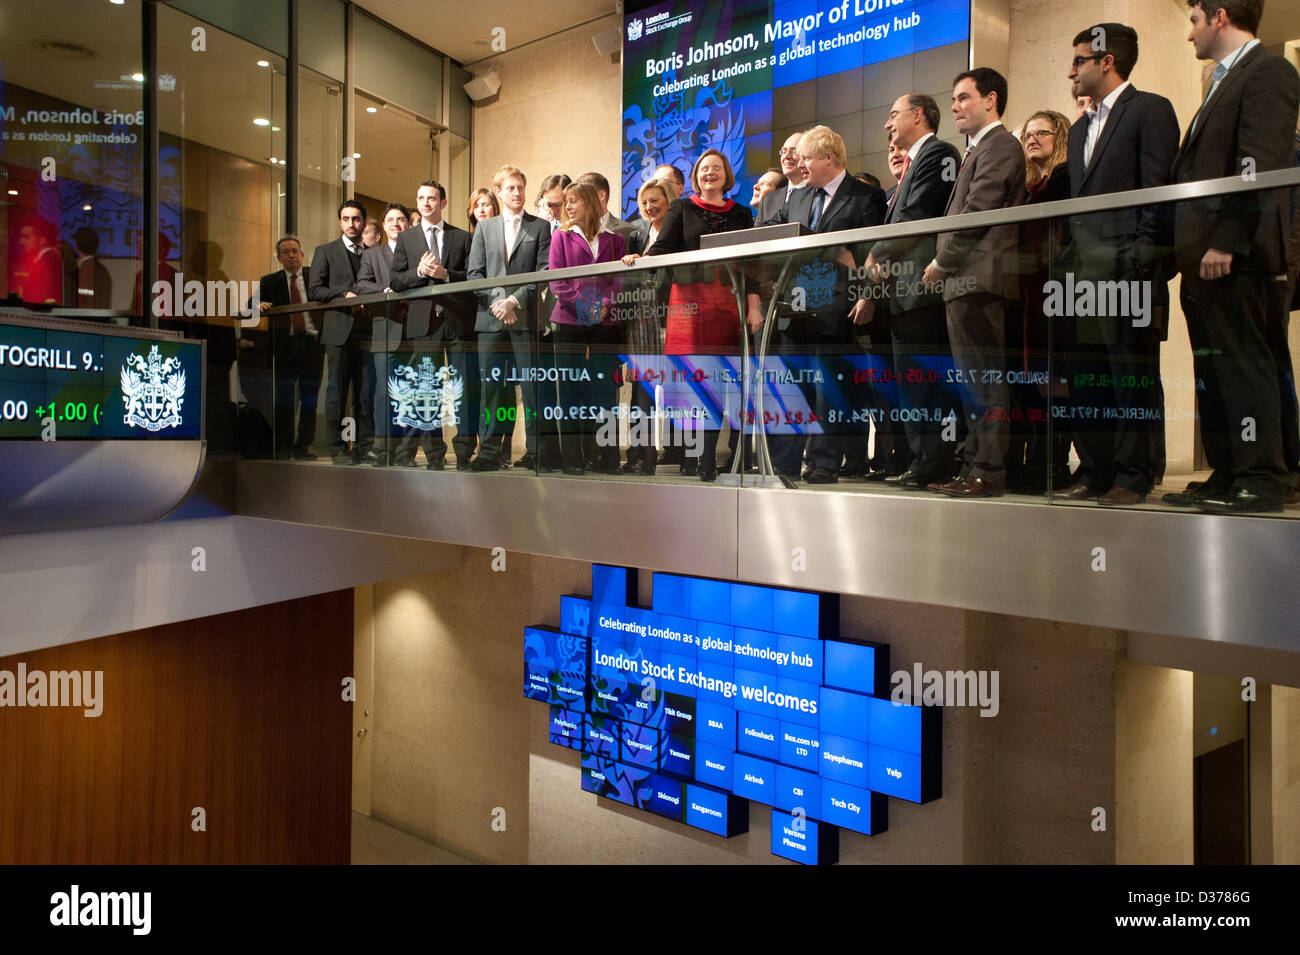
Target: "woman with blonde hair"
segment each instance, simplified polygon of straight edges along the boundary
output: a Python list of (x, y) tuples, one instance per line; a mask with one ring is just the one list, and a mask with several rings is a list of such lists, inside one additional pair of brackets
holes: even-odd
[[(636, 275), (623, 285), (625, 290), (648, 289), (648, 296), (630, 295), (633, 304), (621, 307), (619, 318), (624, 325), (628, 354), (634, 356), (659, 356), (663, 349), (662, 326), (658, 317), (666, 310), (667, 286), (660, 281), (663, 273), (658, 270)], [(644, 370), (632, 362), (624, 379), (631, 379), (632, 392), (630, 405), (642, 419), (643, 428), (631, 427), (626, 463), (621, 470), (625, 473), (655, 474), (658, 463), (685, 465), (681, 445), (673, 436), (673, 425), (668, 421), (667, 448), (663, 459), (658, 459), (653, 443), (653, 429), (648, 423), (654, 408), (655, 382), (644, 379)], [(643, 182), (637, 194), (637, 202), (641, 217), (636, 223), (637, 231), (627, 237), (625, 262), (630, 263), (645, 253), (659, 236), (670, 206), (680, 192), (675, 182), (666, 178), (650, 178)]]
[[(1024, 375), (1022, 382), (1047, 378), (1049, 359), (1049, 320), (1043, 315), (1043, 286), (1061, 252), (1061, 231), (1058, 221), (1047, 219), (1020, 224), (1021, 273), (1021, 298), (1017, 311), (1008, 315), (1006, 342), (1007, 365)], [(1056, 429), (1049, 451), (1047, 422), (1050, 412), (1047, 389), (1037, 384), (1023, 383), (1011, 385), (1013, 412), (1018, 412), (1011, 424), (1011, 442), (1006, 460), (1008, 485), (1023, 493), (1042, 494), (1048, 490), (1049, 460), (1053, 487), (1068, 477), (1069, 429)], [(1071, 198), (1067, 157), (1070, 122), (1066, 116), (1051, 109), (1034, 112), (1021, 127), (1020, 138), (1026, 157), (1026, 205)]]

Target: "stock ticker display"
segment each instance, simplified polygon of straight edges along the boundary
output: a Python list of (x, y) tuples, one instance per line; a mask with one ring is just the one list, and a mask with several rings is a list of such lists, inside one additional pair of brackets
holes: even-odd
[(201, 343), (153, 340), (69, 330), (0, 324), (0, 438), (39, 439), (47, 435), (57, 440), (134, 439), (192, 439), (201, 437), (203, 352)]
[(593, 564), (591, 597), (562, 596), (560, 628), (535, 626), (524, 629), (524, 696), (550, 706), (549, 742), (581, 753), (581, 786), (586, 791), (727, 838), (748, 831), (749, 801), (772, 807), (772, 853), (807, 865), (837, 862), (839, 828), (874, 836), (887, 828), (888, 796), (923, 804), (941, 796), (940, 711), (888, 700), (889, 646), (839, 636), (839, 596), (654, 572), (651, 608), (636, 606), (636, 570)]

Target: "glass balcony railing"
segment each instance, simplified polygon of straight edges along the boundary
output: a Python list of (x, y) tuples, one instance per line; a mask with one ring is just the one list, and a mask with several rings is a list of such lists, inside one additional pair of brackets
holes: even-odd
[[(842, 232), (777, 238), (756, 230), (753, 243), (571, 269), (500, 277), (271, 309), (260, 328), (241, 331), (239, 381), (274, 433), (265, 455), (332, 466), (408, 467), (496, 476), (702, 483), (910, 495), (1294, 517), (1300, 469), (1300, 436), (1287, 322), (1296, 291), (1285, 275), (1285, 244), (1294, 227), (1300, 170), (1266, 174)], [(1236, 248), (1227, 277), (1201, 277), (1209, 222), (1231, 222)]]

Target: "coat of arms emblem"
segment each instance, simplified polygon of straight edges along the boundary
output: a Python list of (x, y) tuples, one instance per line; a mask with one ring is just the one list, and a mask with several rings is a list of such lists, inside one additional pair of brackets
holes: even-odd
[(178, 357), (162, 358), (157, 345), (153, 345), (146, 358), (132, 352), (121, 368), (120, 379), (125, 411), (123, 421), (126, 426), (144, 428), (151, 432), (180, 426), (183, 420), (181, 412), (186, 386), (185, 372)]
[(639, 18), (627, 22), (627, 37), (630, 42), (635, 42), (641, 38), (643, 30), (643, 21)]
[(452, 365), (436, 366), (430, 356), (423, 356), (418, 366), (396, 365), (388, 381), (389, 398), (393, 413), (393, 426), (428, 431), (438, 430), (444, 425), (456, 425), (458, 421), (458, 410), (464, 394), (465, 380)]

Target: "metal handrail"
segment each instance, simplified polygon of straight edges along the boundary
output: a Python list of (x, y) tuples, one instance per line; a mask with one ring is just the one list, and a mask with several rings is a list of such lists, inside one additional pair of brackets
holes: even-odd
[(395, 303), (453, 294), (462, 294), (502, 287), (515, 288), (533, 284), (680, 266), (734, 262), (768, 255), (808, 252), (823, 248), (909, 237), (1091, 214), (1099, 212), (1290, 187), (1300, 187), (1300, 168), (1259, 173), (1251, 181), (1238, 176), (1114, 193), (856, 229), (724, 246), (720, 248), (644, 257), (629, 268), (619, 261), (430, 286), (398, 293), (384, 293), (336, 299), (327, 303), (304, 303), (269, 308), (267, 315)]

